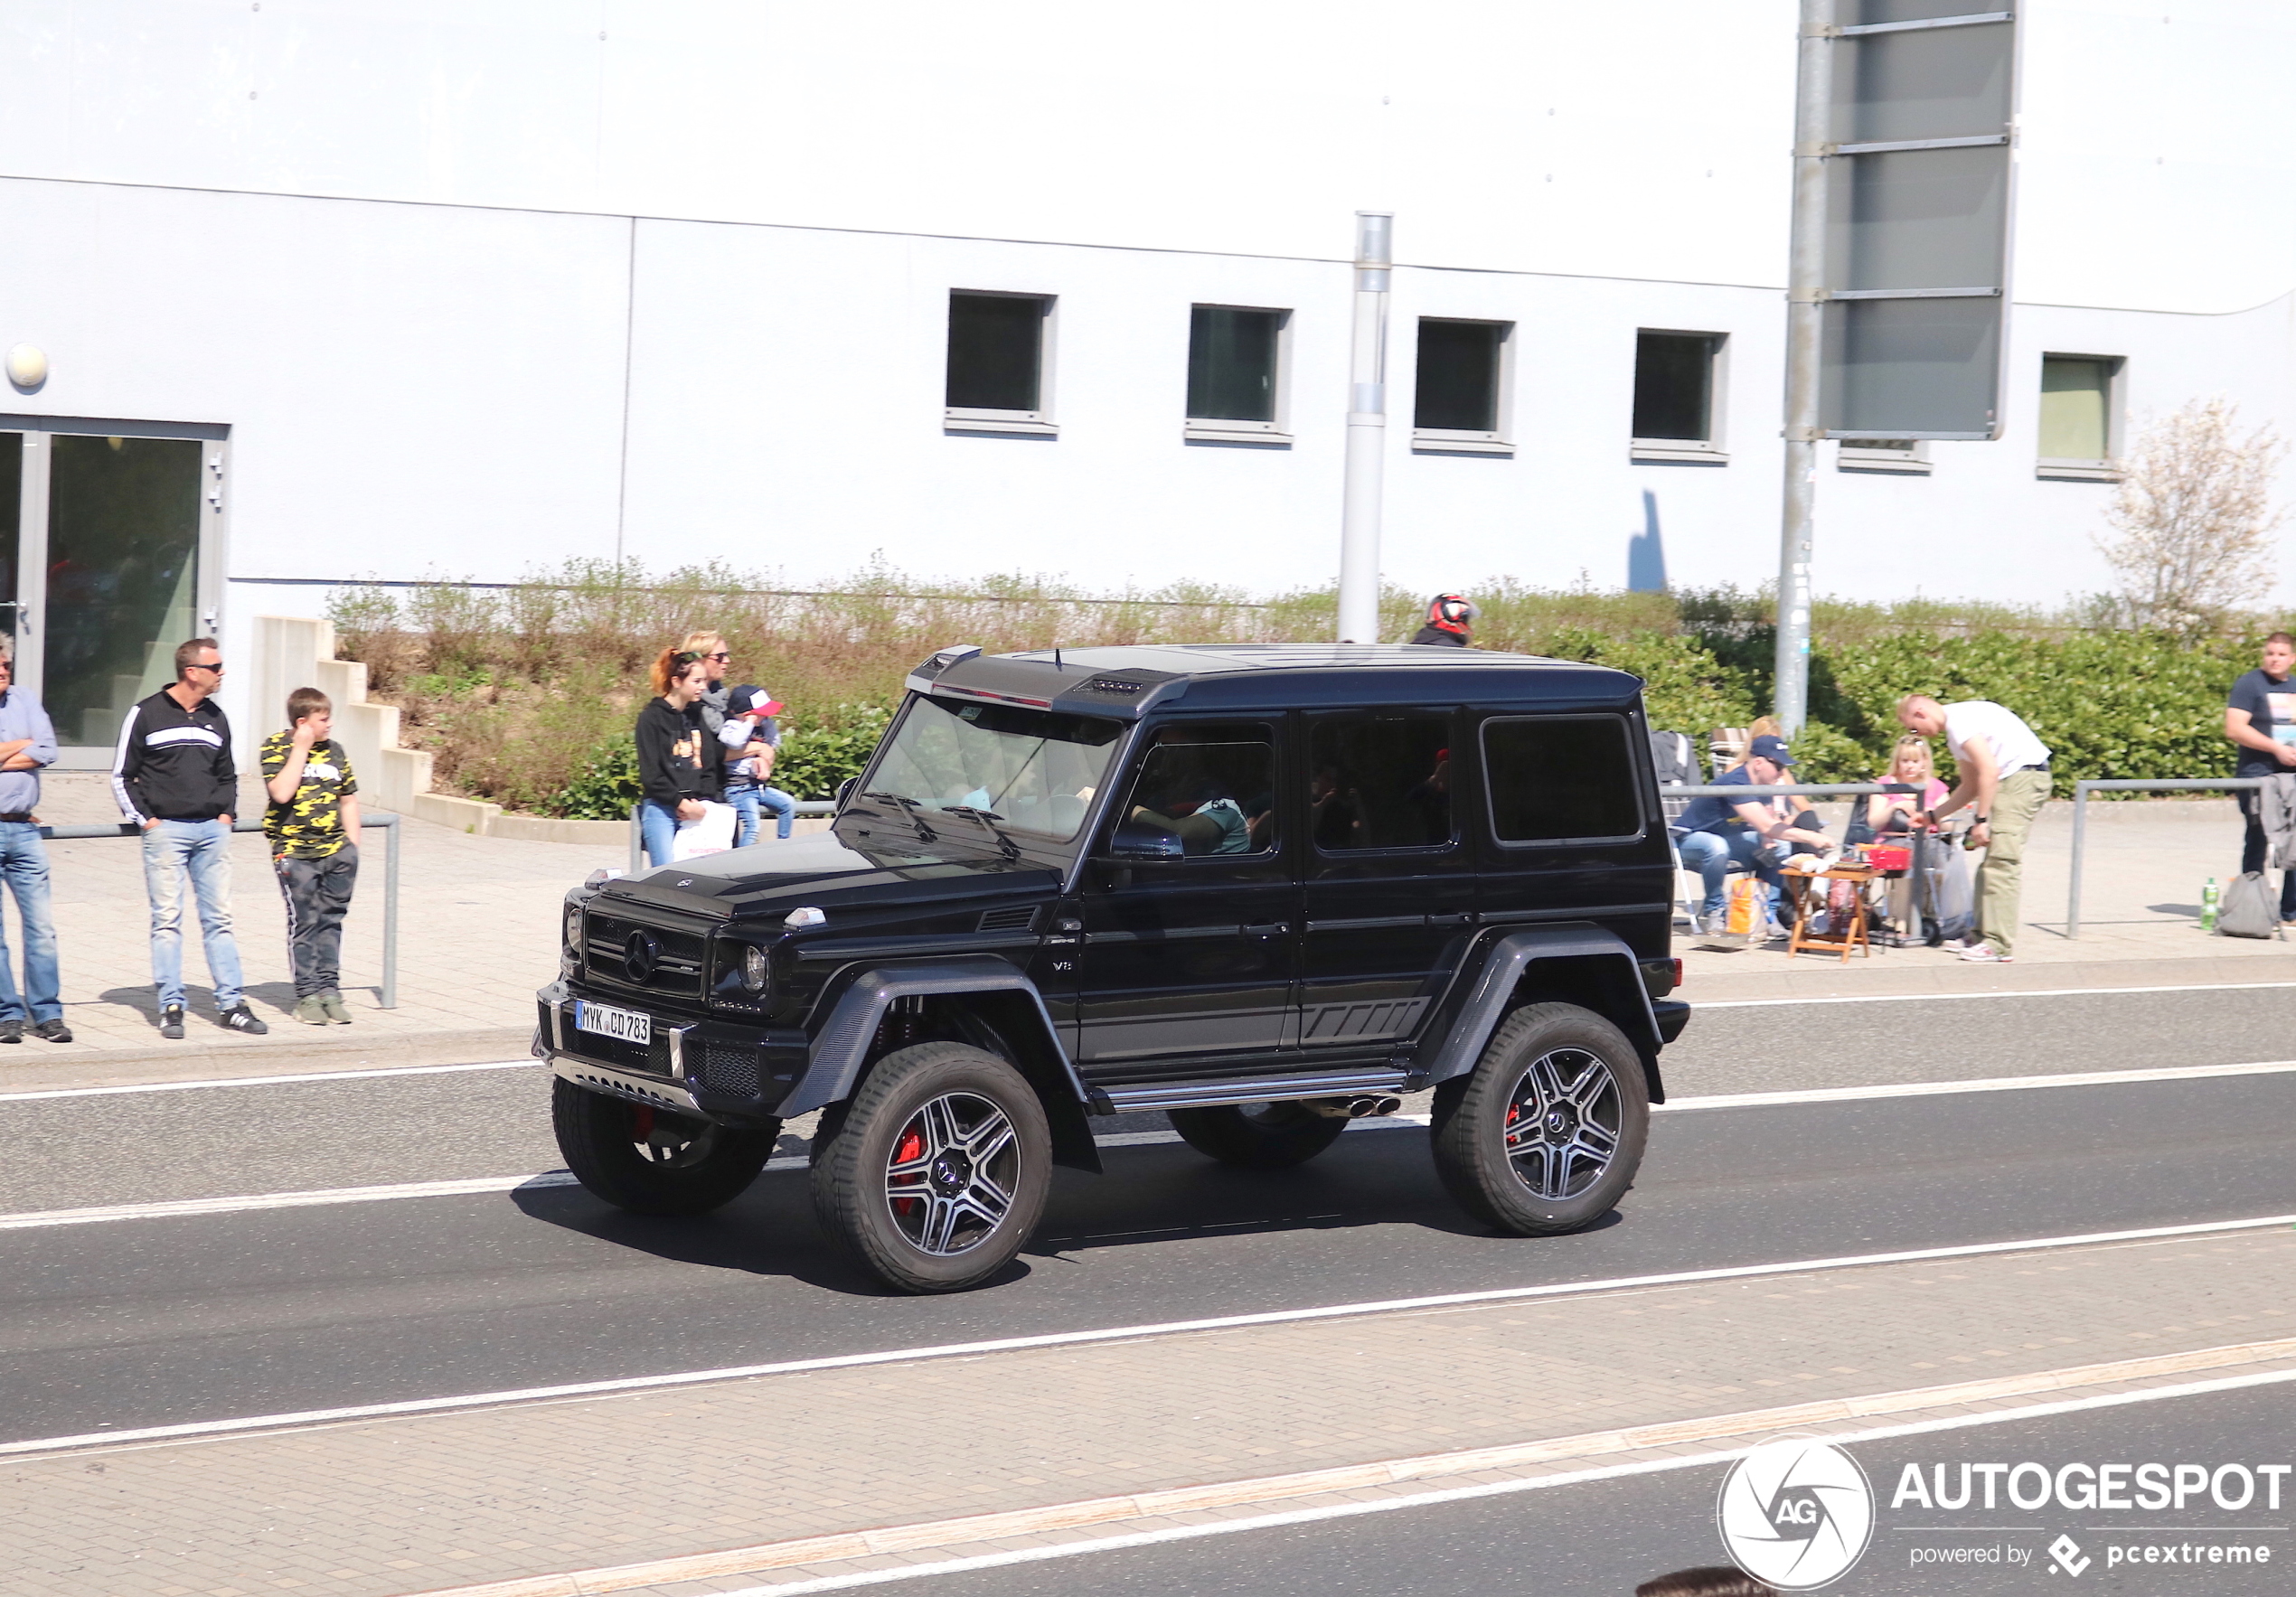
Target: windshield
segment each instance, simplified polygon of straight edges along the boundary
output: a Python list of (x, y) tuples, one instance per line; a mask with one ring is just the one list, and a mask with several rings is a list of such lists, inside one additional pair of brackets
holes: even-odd
[(870, 775), (861, 800), (902, 812), (926, 836), (957, 821), (1006, 837), (1065, 844), (1077, 837), (1095, 793), (1102, 786), (1124, 727), (1115, 721), (1007, 706), (955, 702), (918, 694), (911, 700)]

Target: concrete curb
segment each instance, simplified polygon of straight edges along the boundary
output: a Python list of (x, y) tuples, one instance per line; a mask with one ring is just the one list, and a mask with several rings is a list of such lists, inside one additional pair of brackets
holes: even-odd
[(1739, 1413), (1534, 1442), (1114, 1497), (779, 1542), (642, 1563), (440, 1589), (420, 1597), (585, 1597), (678, 1582), (731, 1577), (767, 1570), (899, 1553), (1139, 1519), (1665, 1447), (2133, 1381), (2296, 1357), (2296, 1337), (1937, 1386)]

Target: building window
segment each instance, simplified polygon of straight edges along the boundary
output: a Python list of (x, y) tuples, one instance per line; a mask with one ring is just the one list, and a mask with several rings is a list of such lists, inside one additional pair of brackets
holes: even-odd
[(1200, 305), (1191, 307), (1185, 435), (1188, 438), (1217, 442), (1290, 443), (1283, 412), (1283, 366), (1289, 312)]
[(2119, 474), (2112, 461), (2118, 448), (2118, 401), (2122, 362), (2119, 358), (2045, 354), (2042, 361), (2037, 472), (2040, 476), (2083, 480), (2113, 480)]
[(1842, 471), (1882, 473), (1900, 474), (1927, 474), (1933, 470), (1926, 440), (1843, 438), (1839, 442), (1838, 468)]
[(1634, 460), (1717, 464), (1727, 460), (1716, 401), (1727, 334), (1642, 330), (1637, 334), (1631, 455)]
[(945, 400), (946, 430), (1053, 435), (1047, 373), (1053, 299), (1049, 296), (956, 290), (950, 294)]
[(1423, 317), (1418, 323), (1413, 447), (1421, 452), (1512, 455), (1513, 446), (1507, 437), (1508, 352), (1511, 344), (1512, 324)]

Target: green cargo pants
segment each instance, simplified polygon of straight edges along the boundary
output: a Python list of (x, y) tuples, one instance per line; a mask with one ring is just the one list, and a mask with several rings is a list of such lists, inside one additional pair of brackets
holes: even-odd
[(2045, 771), (2025, 768), (2008, 776), (1998, 784), (1988, 828), (1990, 839), (1979, 876), (1980, 923), (1984, 939), (2000, 955), (2010, 956), (2018, 922), (2022, 860), (2029, 834), (2039, 808), (2051, 793), (2051, 776)]

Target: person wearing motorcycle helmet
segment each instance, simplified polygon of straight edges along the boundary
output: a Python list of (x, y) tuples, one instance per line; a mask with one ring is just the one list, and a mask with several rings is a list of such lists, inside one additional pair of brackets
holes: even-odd
[(1430, 601), (1426, 621), (1409, 642), (1413, 644), (1463, 648), (1471, 645), (1473, 623), (1479, 617), (1479, 607), (1463, 595), (1444, 592)]

